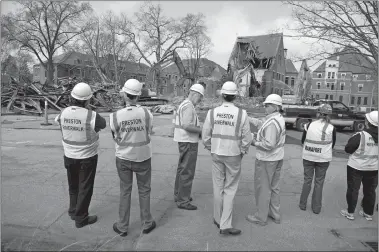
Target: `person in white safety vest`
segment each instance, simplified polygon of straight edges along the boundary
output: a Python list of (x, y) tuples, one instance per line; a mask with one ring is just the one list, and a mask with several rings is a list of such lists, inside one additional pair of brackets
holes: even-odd
[(264, 226), (267, 224), (267, 218), (270, 217), (275, 223), (280, 224), (280, 201), (279, 192), (280, 172), (283, 164), (284, 152), (284, 146), (286, 133), (285, 128), (285, 122), (283, 117), (280, 113), (282, 102), (282, 98), (276, 94), (270, 94), (264, 101), (266, 116), (263, 121), (255, 118), (249, 118), (251, 123), (255, 125), (259, 130), (253, 139), (252, 144), (256, 146), (256, 154), (254, 179), (255, 197), (258, 210), (256, 214), (246, 216), (246, 219), (250, 222)]
[(175, 117), (174, 141), (178, 142), (179, 154), (179, 159), (176, 176), (174, 190), (174, 199), (178, 207), (178, 208), (188, 210), (197, 210), (196, 206), (190, 203), (192, 200), (191, 195), (192, 185), (195, 173), (198, 151), (198, 143), (201, 137), (201, 127), (195, 108), (196, 105), (200, 102), (204, 95), (204, 87), (200, 84), (196, 83), (191, 86), (188, 98), (183, 101), (179, 106), (176, 112)]
[(153, 219), (150, 210), (151, 174), (151, 159), (152, 155), (151, 140), (151, 135), (153, 119), (151, 112), (147, 109), (137, 105), (138, 97), (141, 95), (142, 85), (137, 79), (128, 79), (125, 83), (120, 92), (126, 104), (125, 108), (118, 110), (110, 115), (110, 125), (115, 145), (116, 165), (120, 181), (119, 221), (113, 224), (113, 230), (121, 236), (126, 236), (128, 231), (130, 216), (132, 185), (134, 173), (136, 174), (138, 188), (140, 209), (140, 214), (142, 225), (142, 231), (145, 235), (150, 232), (156, 227), (156, 223)]
[(71, 106), (64, 109), (54, 120), (60, 125), (62, 133), (62, 141), (64, 152), (64, 165), (67, 171), (69, 189), (70, 203), (68, 213), (75, 222), (76, 227), (80, 228), (94, 223), (98, 220), (96, 215), (88, 216), (88, 210), (93, 193), (94, 183), (98, 159), (99, 135), (99, 131), (107, 126), (105, 119), (95, 112), (87, 108), (93, 94), (89, 85), (85, 83), (77, 83), (71, 91)]
[(336, 139), (336, 129), (330, 122), (329, 114), (332, 114), (332, 107), (328, 104), (322, 104), (318, 109), (317, 114), (318, 120), (305, 125), (302, 138), (303, 150), (302, 155), (304, 170), (304, 181), (300, 198), (299, 208), (304, 211), (306, 210), (308, 197), (311, 190), (313, 177), (314, 177), (314, 186), (311, 205), (312, 211), (316, 214), (320, 213), (322, 206), (322, 197), (323, 187), (327, 170), (332, 159), (332, 148), (334, 147)]
[(348, 207), (347, 209), (341, 210), (341, 214), (349, 220), (354, 220), (354, 214), (358, 199), (361, 182), (363, 186), (363, 193), (362, 208), (358, 213), (367, 220), (372, 221), (372, 217), (374, 212), (376, 196), (376, 190), (378, 183), (378, 111), (372, 111), (372, 112), (365, 114), (365, 128), (364, 130), (353, 135), (348, 141), (345, 147), (345, 152), (350, 154), (347, 165), (347, 186), (346, 199)]
[(234, 82), (228, 81), (222, 85), (221, 93), (223, 100), (222, 105), (208, 111), (203, 127), (202, 135), (205, 148), (211, 152), (213, 166), (212, 169), (213, 191), (214, 196), (213, 217), (214, 224), (220, 229), (220, 233), (226, 235), (237, 235), (241, 233), (241, 230), (232, 227), (233, 204), (235, 195), (238, 189), (241, 172), (241, 161), (243, 156), (247, 154), (252, 140), (247, 112), (244, 110), (235, 106), (233, 102), (238, 94), (237, 86)]

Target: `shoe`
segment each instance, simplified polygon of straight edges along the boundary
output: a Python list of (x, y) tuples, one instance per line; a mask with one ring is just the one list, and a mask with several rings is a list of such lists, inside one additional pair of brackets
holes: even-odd
[(348, 213), (348, 211), (344, 209), (340, 211), (341, 215), (345, 217), (350, 220), (354, 220), (355, 219), (354, 214)]
[(146, 234), (150, 233), (152, 230), (156, 228), (156, 223), (154, 220), (152, 224), (149, 228), (143, 230), (143, 233)]
[[(189, 201), (192, 202), (193, 200), (192, 196), (191, 198), (190, 196)], [(174, 199), (175, 202), (177, 202), (177, 199)]]
[(118, 229), (117, 227), (117, 223), (114, 223), (113, 226), (113, 230), (121, 236), (123, 237), (127, 236), (127, 232), (123, 232)]
[(72, 215), (70, 216), (71, 220), (75, 220), (75, 216)]
[(241, 230), (233, 228), (228, 228), (226, 229), (222, 229), (220, 230), (220, 234), (227, 235), (237, 235), (241, 234)]
[(314, 214), (319, 214), (320, 212), (321, 211), (315, 212), (317, 211), (312, 210)]
[(197, 210), (197, 206), (190, 204), (189, 204), (182, 206), (183, 205), (179, 205), (178, 208), (188, 210)]
[(300, 205), (299, 204), (299, 208), (303, 211), (307, 210), (306, 209), (306, 207), (304, 207)]
[(360, 209), (359, 214), (365, 218), (366, 218), (367, 221), (372, 221), (373, 220), (372, 215), (369, 215), (363, 212), (365, 211), (361, 210)]
[(95, 215), (93, 216), (88, 216), (83, 220), (84, 221), (80, 223), (76, 222), (75, 224), (77, 228), (81, 228), (87, 225), (89, 225), (95, 223), (97, 220), (97, 216)]
[(279, 219), (275, 219), (273, 216), (269, 215), (267, 216), (271, 219), (272, 219), (273, 222), (277, 224), (280, 224), (281, 222), (281, 220)]
[(258, 219), (254, 216), (252, 215), (248, 215), (247, 217), (246, 215), (246, 220), (250, 221), (249, 222), (263, 226), (267, 225), (267, 223), (262, 221)]
[(214, 218), (213, 221), (213, 223), (217, 226), (218, 230), (220, 227), (219, 223), (216, 222)]

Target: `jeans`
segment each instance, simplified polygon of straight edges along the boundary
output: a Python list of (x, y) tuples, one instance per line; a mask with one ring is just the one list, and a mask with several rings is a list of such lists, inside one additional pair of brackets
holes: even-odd
[(241, 155), (235, 156), (220, 156), (212, 153), (213, 168), (212, 166), (213, 191), (214, 195), (214, 220), (220, 224), (220, 229), (232, 228), (232, 220), (234, 200), (235, 195), (238, 189), (240, 179), (241, 171)]
[(313, 212), (317, 214), (320, 213), (322, 206), (322, 195), (324, 182), (327, 170), (329, 166), (330, 162), (316, 162), (310, 161), (303, 159), (304, 173), (304, 181), (300, 198), (299, 206), (302, 208), (306, 208), (307, 204), (307, 200), (311, 189), (313, 178), (314, 176), (314, 187), (312, 195), (312, 201), (311, 205)]
[(192, 185), (195, 174), (196, 165), (198, 152), (198, 143), (180, 142), (178, 143), (179, 151), (179, 160), (177, 170), (176, 178), (175, 182), (174, 195), (175, 200), (177, 200), (177, 206), (183, 206), (189, 204), (190, 200), (189, 200), (191, 195)]
[(69, 188), (70, 204), (68, 212), (69, 215), (74, 217), (77, 223), (81, 223), (85, 220), (88, 215), (88, 211), (90, 203), (93, 193), (94, 181), (97, 167), (98, 155), (89, 158), (81, 159), (74, 159), (64, 156), (64, 165), (67, 171), (68, 184)]
[(362, 206), (365, 213), (369, 215), (373, 215), (375, 206), (376, 194), (375, 190), (376, 190), (378, 183), (378, 171), (363, 171), (355, 169), (347, 165), (347, 187), (346, 198), (348, 206), (348, 213), (354, 213), (357, 204), (360, 186), (363, 185), (363, 195)]
[(267, 222), (267, 219), (270, 214), (275, 220), (280, 220), (280, 197), (279, 193), (280, 189), (279, 185), (280, 183), (280, 174), (283, 163), (283, 160), (273, 161), (263, 161), (256, 159), (255, 164), (254, 184), (255, 190), (255, 194), (256, 204), (258, 208), (258, 211), (255, 216), (258, 219), (263, 222)]
[(140, 216), (143, 227), (143, 229), (149, 228), (153, 223), (153, 219), (150, 210), (150, 203), (151, 181), (151, 157), (147, 160), (141, 162), (137, 162), (125, 160), (116, 157), (116, 165), (118, 173), (120, 180), (120, 194), (119, 217), (119, 221), (120, 222), (116, 223), (118, 229), (123, 232), (127, 232), (128, 230), (130, 217), (131, 197), (133, 181), (133, 173), (136, 174), (138, 190), (139, 194)]

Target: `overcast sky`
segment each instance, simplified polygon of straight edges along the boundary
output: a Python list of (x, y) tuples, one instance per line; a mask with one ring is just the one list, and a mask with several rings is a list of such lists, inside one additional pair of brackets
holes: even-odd
[[(237, 36), (250, 36), (267, 34), (273, 31), (279, 31), (284, 33), (284, 35), (289, 34), (288, 30), (283, 30), (286, 24), (292, 24), (291, 19), (291, 8), (279, 1), (155, 1), (160, 3), (165, 15), (173, 17), (183, 17), (188, 13), (196, 13), (201, 12), (205, 15), (208, 32), (214, 46), (207, 58), (219, 64), (225, 68)], [(89, 1), (96, 12), (100, 14), (110, 10), (116, 13), (121, 13), (132, 14), (137, 11), (142, 2), (136, 1)], [(288, 49), (288, 57), (295, 55), (305, 55), (310, 47), (304, 39), (296, 39), (284, 37), (284, 47)], [(1, 13), (7, 13), (16, 7), (9, 1), (1, 1)], [(295, 63), (296, 68), (300, 67), (301, 62)]]

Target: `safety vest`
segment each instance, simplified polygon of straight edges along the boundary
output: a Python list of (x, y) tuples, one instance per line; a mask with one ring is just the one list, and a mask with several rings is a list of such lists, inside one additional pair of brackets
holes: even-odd
[(235, 156), (241, 154), (242, 134), (242, 122), (246, 121), (247, 115), (246, 111), (237, 107), (232, 104), (223, 104), (220, 106), (210, 110), (209, 114), (210, 118), (210, 122), (212, 130), (211, 141), (211, 153), (224, 156)]
[(200, 139), (200, 135), (199, 133), (195, 133), (189, 132), (183, 129), (182, 121), (183, 115), (182, 116), (182, 111), (184, 107), (190, 106), (195, 116), (195, 122), (194, 126), (200, 126), (199, 121), (195, 108), (192, 103), (192, 102), (187, 99), (186, 98), (179, 106), (176, 112), (175, 119), (174, 140), (174, 141), (179, 142), (186, 142), (197, 143)]
[(360, 170), (366, 170), (364, 171), (371, 170), (378, 170), (378, 145), (374, 140), (370, 134), (364, 131), (356, 133), (361, 134), (361, 138), (359, 147), (358, 148), (354, 153), (349, 156), (348, 165), (355, 169)]
[(283, 117), (280, 113), (276, 112), (268, 117), (263, 123), (257, 133), (257, 142), (261, 142), (265, 137), (265, 128), (272, 124), (276, 126), (277, 132), (276, 136), (278, 140), (275, 148), (271, 150), (267, 150), (263, 148), (257, 147), (256, 150), (256, 159), (263, 161), (276, 161), (284, 159), (284, 146), (286, 133), (285, 126), (285, 122)]
[(62, 142), (64, 150), (65, 156), (70, 158), (77, 159), (83, 159), (91, 157), (98, 154), (99, 138), (99, 134), (94, 131), (95, 126), (96, 112), (89, 110), (85, 108), (74, 106), (66, 107), (57, 118), (57, 120), (60, 125), (62, 133)]
[(332, 161), (332, 146), (333, 132), (334, 126), (322, 120), (318, 120), (309, 124), (308, 129), (306, 127), (305, 130), (307, 131), (306, 138), (303, 145), (303, 149), (302, 158), (309, 161), (316, 162), (328, 162)]
[(150, 131), (152, 116), (146, 108), (143, 108), (138, 105), (136, 106), (129, 106), (110, 114), (110, 124), (111, 128), (114, 133), (114, 137), (116, 153), (116, 157), (126, 160), (138, 162), (141, 162), (151, 158), (152, 154)]

